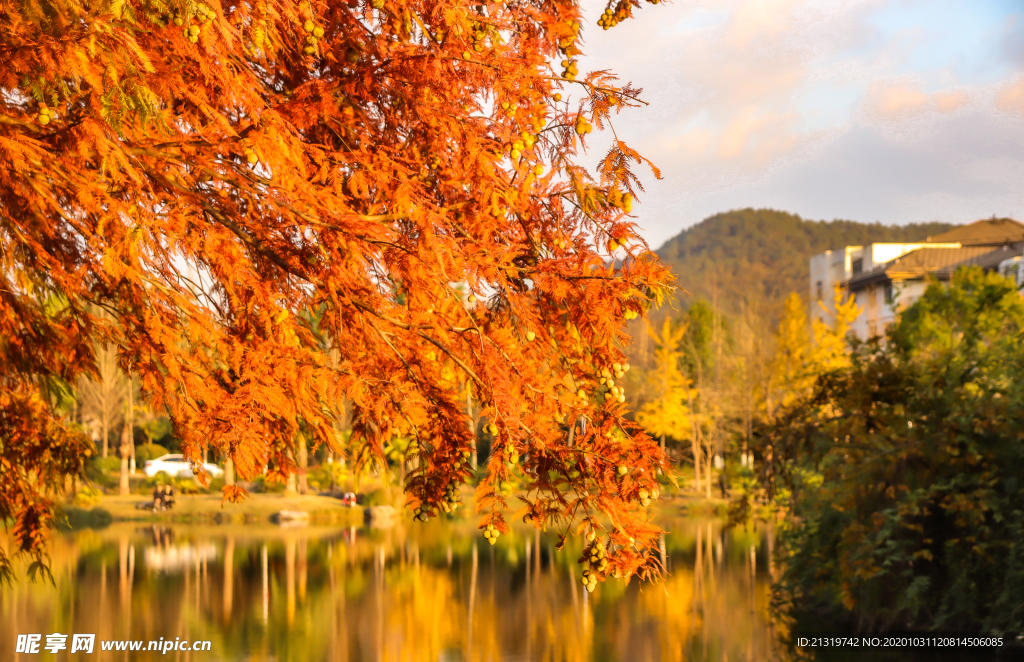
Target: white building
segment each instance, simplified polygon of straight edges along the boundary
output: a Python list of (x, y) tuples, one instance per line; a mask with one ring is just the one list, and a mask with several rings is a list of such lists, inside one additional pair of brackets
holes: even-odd
[(1024, 224), (1011, 219), (988, 219), (965, 225), (917, 243), (876, 243), (828, 251), (810, 258), (810, 285), (813, 317), (830, 323), (834, 312), (832, 306), (834, 285), (838, 283), (855, 297), (861, 313), (850, 329), (860, 340), (882, 334), (900, 309), (911, 304), (919, 298), (931, 280), (948, 281), (957, 267), (973, 264), (1008, 275), (1014, 273), (1019, 284), (1024, 282), (1024, 268), (1021, 264), (1021, 256), (1024, 251)]
[[(812, 318), (826, 320), (830, 320), (834, 312), (834, 288), (837, 283), (845, 287), (852, 278), (866, 272), (870, 272), (902, 256), (926, 246), (950, 248), (960, 248), (960, 243), (933, 244), (926, 242), (916, 243), (873, 243), (866, 246), (848, 246), (843, 249), (834, 251), (830, 250), (810, 258), (811, 286)], [(882, 302), (880, 298), (873, 293), (869, 299), (873, 302)]]
[(998, 269), (1000, 274), (1015, 281), (1019, 287), (1024, 287), (1024, 258), (1020, 255), (1006, 259), (1000, 262)]

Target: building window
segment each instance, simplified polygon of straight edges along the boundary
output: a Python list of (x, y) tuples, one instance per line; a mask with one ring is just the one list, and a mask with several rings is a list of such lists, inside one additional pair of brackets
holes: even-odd
[(852, 261), (852, 272), (854, 275), (859, 274), (863, 271), (863, 258), (859, 258)]
[(893, 303), (894, 291), (892, 282), (886, 282), (884, 288), (884, 294), (886, 303), (891, 306)]

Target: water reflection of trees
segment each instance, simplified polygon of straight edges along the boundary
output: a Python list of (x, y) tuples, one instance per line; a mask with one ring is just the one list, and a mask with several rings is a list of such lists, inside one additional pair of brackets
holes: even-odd
[(759, 534), (742, 530), (725, 531), (715, 522), (683, 522), (662, 543), (669, 574), (663, 586), (607, 583), (590, 595), (580, 584), (577, 548), (554, 552), (554, 541), (533, 531), (514, 532), (494, 546), (484, 545), (456, 524), (379, 531), (177, 526), (167, 530), (119, 525), (100, 532), (86, 531), (59, 539), (52, 550), (55, 587), (19, 584), (3, 594), (0, 646), (11, 645), (19, 632), (95, 632), (98, 639), (210, 639), (215, 651), (250, 660), (473, 660), (504, 659), (577, 661), (592, 660), (769, 659), (772, 645), (767, 613), (766, 565)]

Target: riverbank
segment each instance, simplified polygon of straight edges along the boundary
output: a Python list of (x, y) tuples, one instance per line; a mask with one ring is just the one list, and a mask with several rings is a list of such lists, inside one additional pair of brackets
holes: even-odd
[(93, 507), (108, 512), (113, 521), (175, 522), (186, 523), (206, 522), (217, 523), (266, 523), (272, 521), (273, 516), (282, 511), (299, 511), (309, 513), (310, 520), (319, 523), (346, 526), (362, 525), (365, 510), (361, 507), (347, 507), (338, 499), (326, 496), (250, 493), (241, 503), (228, 503), (218, 494), (177, 495), (174, 509), (158, 512), (140, 509), (139, 505), (151, 501), (150, 497), (138, 495), (116, 495), (100, 497)]
[[(112, 521), (147, 522), (260, 524), (271, 522), (276, 514), (282, 511), (308, 512), (312, 522), (345, 526), (357, 526), (363, 523), (364, 507), (346, 507), (339, 499), (316, 495), (285, 495), (277, 493), (250, 493), (241, 503), (224, 502), (220, 494), (177, 495), (174, 509), (162, 512), (140, 509), (139, 505), (151, 501), (150, 497), (136, 494), (103, 496), (91, 507), (107, 512)], [(694, 491), (681, 491), (663, 499), (659, 509), (682, 515), (701, 517), (723, 516), (728, 509), (729, 499), (716, 498), (708, 499), (701, 493)], [(79, 509), (69, 505), (67, 512), (78, 515), (78, 521), (83, 521), (83, 514), (89, 515), (91, 508)], [(465, 496), (471, 500), (471, 493)]]

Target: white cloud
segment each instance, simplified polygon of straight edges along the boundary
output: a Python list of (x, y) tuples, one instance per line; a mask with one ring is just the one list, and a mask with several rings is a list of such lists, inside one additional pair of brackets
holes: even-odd
[(876, 119), (886, 120), (899, 119), (918, 114), (928, 109), (931, 101), (930, 97), (913, 84), (906, 84), (877, 82), (868, 89), (865, 106), (869, 115)]
[(882, 121), (900, 121), (929, 112), (952, 113), (968, 105), (971, 100), (971, 94), (963, 90), (951, 89), (929, 94), (923, 91), (919, 81), (898, 80), (894, 81), (878, 81), (872, 84), (867, 91), (864, 104), (866, 114), (873, 120)]
[(1006, 112), (1011, 112), (1024, 113), (1024, 76), (1015, 80), (1007, 82), (998, 89), (995, 100), (995, 105), (998, 110)]
[(964, 91), (954, 90), (946, 92), (938, 92), (932, 95), (936, 109), (945, 113), (954, 112), (963, 108), (969, 104), (971, 100), (971, 95)]
[[(1018, 19), (986, 1), (976, 3), (976, 24), (960, 32), (963, 18), (936, 16), (932, 3), (909, 0), (693, 0), (672, 5), (644, 5), (635, 18), (607, 31), (589, 25), (581, 69), (610, 69), (643, 88), (649, 108), (625, 111), (615, 119), (618, 134), (662, 168), (666, 181), (650, 184), (637, 209), (648, 239), (655, 245), (711, 213), (744, 206), (773, 205), (817, 217), (849, 217), (861, 220), (926, 220), (910, 211), (917, 204), (934, 216), (953, 209), (962, 222), (993, 213), (992, 205), (1024, 218), (1024, 206), (1003, 177), (984, 175), (991, 168), (1016, 173), (1024, 129), (1017, 120), (1024, 112), (1024, 75), (1019, 58), (1011, 68), (1006, 59), (1024, 44), (1009, 27), (1020, 26)], [(936, 138), (938, 131), (974, 127), (997, 139), (970, 146)], [(584, 2), (588, 15), (597, 18), (605, 4)], [(974, 72), (1002, 71), (1002, 79), (994, 81)], [(904, 164), (905, 168), (878, 168), (883, 162)], [(990, 52), (1000, 66), (984, 67)]]

